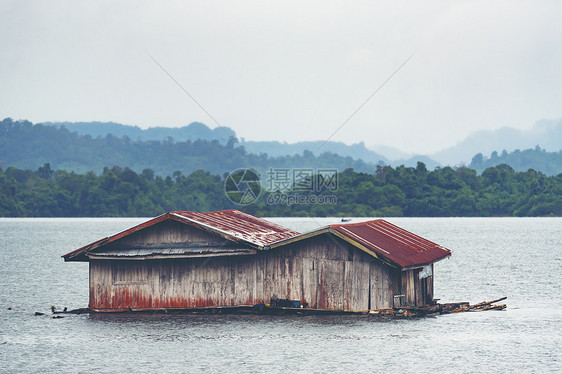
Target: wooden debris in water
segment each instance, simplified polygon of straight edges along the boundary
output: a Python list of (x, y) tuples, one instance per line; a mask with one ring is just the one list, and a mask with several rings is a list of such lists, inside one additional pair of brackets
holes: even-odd
[(496, 303), (507, 299), (507, 297), (503, 297), (498, 299), (490, 301), (485, 301), (474, 305), (470, 305), (469, 302), (462, 302), (439, 304), (423, 307), (409, 307), (389, 309), (381, 309), (368, 311), (367, 313), (372, 316), (398, 318), (407, 317), (422, 317), (424, 316), (475, 311), (498, 310), (502, 310), (506, 308), (506, 304), (493, 305)]
[(455, 313), (471, 311), (499, 310), (502, 310), (506, 308), (506, 304), (492, 305), (498, 302), (507, 299), (507, 297), (503, 297), (498, 299), (490, 301), (485, 301), (471, 306), (467, 304), (465, 305), (461, 305), (455, 308), (450, 311), (451, 313)]

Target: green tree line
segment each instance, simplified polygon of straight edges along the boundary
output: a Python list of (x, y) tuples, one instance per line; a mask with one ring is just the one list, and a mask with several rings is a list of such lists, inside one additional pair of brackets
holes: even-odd
[(421, 161), (415, 168), (380, 166), (372, 173), (357, 172), (350, 168), (336, 174), (330, 185), (323, 183), (319, 175), (310, 176), (309, 190), (297, 189), (295, 185), (281, 191), (269, 191), (262, 185), (258, 199), (247, 205), (238, 205), (231, 201), (225, 192), (226, 175), (215, 175), (207, 171), (197, 170), (187, 175), (177, 170), (170, 176), (162, 177), (149, 168), (138, 173), (127, 167), (106, 167), (100, 175), (90, 172), (81, 174), (62, 170), (53, 170), (48, 162), (34, 171), (10, 167), (0, 170), (0, 217), (82, 217), (155, 216), (167, 211), (178, 210), (208, 211), (236, 208), (258, 216), (406, 216), (410, 217), (477, 216), (562, 216), (562, 174), (550, 177), (531, 169), (525, 172), (517, 172), (506, 164), (487, 168), (479, 176), (474, 169), (444, 167), (429, 171)]

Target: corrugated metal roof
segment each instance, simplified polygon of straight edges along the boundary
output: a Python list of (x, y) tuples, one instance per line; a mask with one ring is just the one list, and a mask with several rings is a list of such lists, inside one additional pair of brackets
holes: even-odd
[(171, 212), (171, 214), (175, 214), (188, 219), (194, 222), (223, 232), (246, 242), (262, 247), (270, 244), (276, 241), (292, 237), (301, 233), (297, 232), (271, 222), (251, 215), (237, 210), (224, 210), (213, 212), (203, 213), (184, 211)]
[(431, 263), (451, 255), (451, 251), (448, 249), (381, 219), (364, 222), (351, 224), (336, 224), (328, 226), (347, 237), (359, 243), (387, 259), (403, 268)]
[(204, 213), (185, 211), (176, 211), (167, 213), (111, 236), (96, 241), (62, 256), (67, 261), (87, 261), (87, 254), (99, 248), (138, 231), (170, 219), (214, 233), (232, 241), (250, 245), (261, 249), (270, 243), (295, 236), (299, 233), (266, 220), (235, 210), (220, 211)]
[[(206, 230), (239, 244), (232, 247), (245, 246), (261, 249), (267, 246), (276, 247), (292, 242), (301, 240), (325, 233), (337, 234), (368, 249), (372, 255), (383, 258), (397, 267), (404, 268), (432, 263), (450, 255), (450, 250), (381, 219), (351, 224), (336, 224), (317, 229), (308, 233), (302, 234), (271, 222), (236, 210), (221, 211), (204, 213), (181, 211), (170, 212), (114, 235), (104, 238), (64, 255), (65, 260), (86, 261), (88, 253), (100, 255), (104, 246), (128, 235), (166, 220), (170, 219)], [(140, 256), (142, 251), (146, 256), (150, 251), (161, 250), (158, 255), (165, 255), (164, 248), (148, 248), (123, 248), (123, 256)], [(176, 246), (168, 248), (170, 253), (178, 255), (182, 248), (188, 253), (186, 247)]]

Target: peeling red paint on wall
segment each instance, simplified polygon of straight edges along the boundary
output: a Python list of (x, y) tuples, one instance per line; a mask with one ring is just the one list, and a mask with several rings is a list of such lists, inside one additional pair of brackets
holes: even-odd
[(243, 303), (233, 303), (231, 299), (226, 303), (222, 303), (218, 300), (211, 298), (197, 297), (199, 298), (172, 297), (168, 297), (161, 299), (152, 297), (152, 295), (136, 290), (131, 290), (125, 287), (120, 287), (114, 290), (111, 296), (104, 293), (98, 298), (90, 298), (90, 309), (101, 309), (124, 310), (129, 308), (134, 309), (150, 309), (173, 308), (194, 308), (211, 307), (248, 305), (249, 306), (259, 304), (265, 301), (252, 297), (247, 297)]

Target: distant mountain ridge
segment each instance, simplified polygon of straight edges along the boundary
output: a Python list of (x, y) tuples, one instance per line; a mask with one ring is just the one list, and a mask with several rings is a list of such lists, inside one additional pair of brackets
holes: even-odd
[(231, 129), (227, 127), (219, 127), (212, 129), (200, 122), (193, 122), (186, 126), (180, 127), (151, 127), (147, 129), (142, 129), (137, 126), (125, 125), (113, 122), (43, 122), (42, 125), (60, 127), (64, 127), (71, 132), (75, 132), (79, 135), (89, 135), (95, 138), (99, 136), (104, 137), (109, 134), (119, 138), (125, 136), (134, 141), (140, 140), (145, 141), (155, 140), (156, 141), (164, 141), (172, 137), (175, 141), (198, 140), (217, 140), (222, 144), (226, 144), (230, 138), (236, 136), (235, 132)]
[[(558, 165), (558, 155), (545, 152), (562, 150), (562, 119), (537, 121), (531, 130), (522, 130), (506, 127), (495, 130), (484, 130), (471, 133), (467, 138), (453, 146), (429, 155), (412, 155), (392, 147), (384, 146), (366, 147), (363, 142), (348, 145), (341, 142), (307, 141), (292, 143), (273, 141), (247, 141), (242, 138), (238, 144), (251, 154), (266, 154), (270, 157), (281, 157), (301, 155), (305, 152), (316, 152), (316, 156), (328, 152), (373, 165), (382, 165), (415, 167), (418, 162), (423, 162), (429, 170), (445, 165), (454, 166), (468, 165), (480, 172), (486, 167), (502, 162), (508, 163), (517, 170), (532, 168), (550, 175), (556, 174), (562, 166)], [(181, 128), (154, 127), (143, 130), (138, 127), (111, 122), (45, 122), (43, 125), (65, 128), (80, 135), (88, 135), (92, 137), (104, 137), (110, 134), (118, 138), (126, 137), (132, 141), (170, 141), (174, 142), (191, 141), (199, 139), (210, 141), (215, 140), (224, 145), (237, 136), (233, 129), (222, 127), (211, 129), (202, 123), (194, 122)], [(474, 163), (474, 156), (482, 157), (482, 161)], [(501, 152), (502, 158), (496, 155)], [(538, 145), (541, 152), (536, 151)]]
[(555, 152), (548, 152), (538, 146), (533, 149), (529, 149), (521, 150), (517, 149), (512, 152), (503, 151), (500, 155), (495, 150), (490, 157), (486, 157), (479, 153), (472, 158), (469, 168), (473, 169), (480, 173), (490, 167), (494, 167), (501, 164), (508, 164), (514, 171), (524, 172), (530, 169), (541, 172), (547, 175), (552, 176), (557, 175), (562, 173), (562, 150)]
[(504, 127), (496, 130), (482, 130), (471, 133), (467, 138), (453, 146), (432, 154), (427, 155), (443, 164), (455, 165), (464, 164), (468, 165), (476, 154), (490, 155), (493, 151), (500, 152), (504, 150), (511, 152), (517, 150), (534, 149), (537, 145), (546, 150), (555, 152), (562, 149), (562, 119), (556, 120), (541, 120), (535, 123), (532, 129), (526, 130), (521, 130), (508, 127)]
[[(217, 140), (222, 144), (226, 144), (230, 137), (236, 137), (235, 131), (227, 127), (219, 127), (212, 129), (200, 122), (194, 122), (186, 126), (177, 128), (167, 127), (153, 127), (146, 129), (142, 129), (136, 126), (126, 125), (113, 122), (43, 122), (42, 125), (58, 127), (63, 127), (71, 132), (75, 132), (79, 135), (89, 135), (95, 138), (99, 136), (104, 137), (109, 134), (119, 138), (126, 136), (133, 141), (148, 141), (152, 140), (163, 141), (172, 139), (176, 141), (197, 140)], [(356, 160), (361, 160), (367, 163), (389, 165), (393, 166), (404, 165), (408, 167), (415, 167), (418, 161), (424, 162), (430, 170), (442, 165), (427, 156), (419, 155), (392, 160), (379, 153), (367, 148), (363, 142), (348, 145), (341, 142), (307, 141), (292, 143), (273, 141), (246, 141), (242, 138), (239, 144), (245, 147), (248, 152), (257, 154), (264, 153), (272, 157), (299, 155), (306, 151), (315, 152), (319, 155), (325, 152), (335, 153), (344, 157), (350, 157)]]
[(303, 141), (295, 143), (290, 143), (274, 141), (247, 141), (241, 139), (240, 144), (245, 147), (248, 152), (257, 154), (264, 153), (274, 157), (296, 154), (301, 154), (306, 150), (320, 154), (324, 152), (332, 152), (344, 156), (348, 156), (368, 162), (376, 164), (381, 162), (388, 165), (391, 161), (383, 155), (370, 150), (362, 142), (350, 145), (347, 145), (341, 142), (307, 141)]
[(86, 173), (91, 171), (97, 173), (115, 165), (129, 168), (134, 171), (140, 173), (147, 169), (152, 173), (163, 176), (171, 176), (179, 172), (188, 174), (201, 169), (216, 175), (222, 175), (240, 168), (253, 168), (264, 177), (270, 169), (288, 170), (293, 169), (333, 169), (342, 171), (351, 167), (356, 171), (372, 174), (376, 172), (378, 165), (353, 158), (325, 152), (317, 156), (308, 150), (298, 155), (272, 157), (264, 154), (259, 155), (247, 152), (244, 147), (239, 146), (235, 138), (230, 138), (225, 145), (218, 140), (196, 140), (174, 141), (170, 138), (165, 140), (139, 140), (133, 141), (126, 135), (119, 137), (109, 134), (103, 136), (80, 135), (76, 132), (72, 132), (66, 127), (32, 123), (28, 121), (17, 121), (7, 118), (0, 122), (0, 168), (14, 167), (22, 169), (34, 170), (46, 164), (56, 170), (62, 169), (71, 172)]
[(430, 170), (442, 165), (426, 156), (418, 155), (396, 160), (392, 160), (379, 153), (367, 148), (363, 142), (350, 145), (341, 142), (305, 141), (291, 143), (272, 141), (246, 141), (242, 139), (240, 144), (244, 146), (249, 153), (265, 153), (274, 157), (280, 156), (301, 154), (306, 150), (320, 154), (324, 152), (331, 152), (346, 157), (350, 157), (354, 159), (359, 159), (365, 162), (375, 164), (381, 164), (393, 166), (404, 165), (408, 167), (415, 167), (418, 161), (424, 162)]

